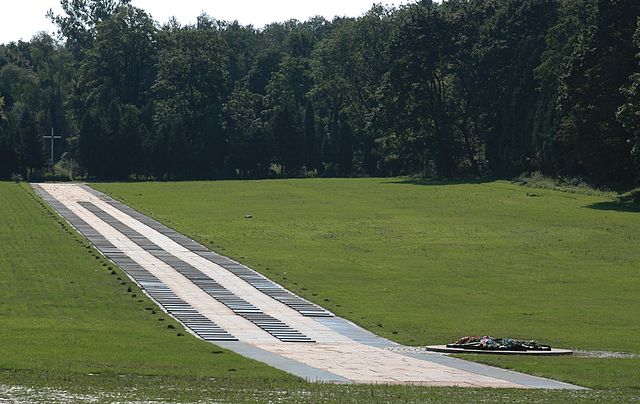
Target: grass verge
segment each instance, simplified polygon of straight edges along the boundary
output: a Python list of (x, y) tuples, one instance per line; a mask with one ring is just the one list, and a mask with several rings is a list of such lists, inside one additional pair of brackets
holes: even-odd
[(282, 383), (299, 383), (299, 379), (255, 361), (250, 360), (197, 339), (184, 331), (181, 326), (161, 311), (133, 285), (125, 275), (102, 256), (30, 191), (29, 186), (0, 182), (0, 381), (9, 383), (14, 374), (15, 380), (32, 381), (51, 379), (72, 380), (90, 375), (93, 380), (104, 380), (121, 375), (128, 377), (213, 378), (221, 381), (254, 379)]
[[(596, 386), (597, 390), (584, 392), (457, 389), (408, 386), (357, 386), (310, 384), (187, 335), (178, 337), (179, 326), (156, 311), (134, 286), (130, 293), (127, 278), (94, 250), (24, 186), (0, 182), (0, 400), (17, 398), (26, 402), (155, 400), (160, 401), (293, 401), (408, 402), (523, 401), (527, 402), (626, 401), (639, 398), (636, 360), (608, 360), (595, 364), (593, 374), (570, 376), (588, 363), (579, 359), (570, 364), (503, 363), (499, 364)], [(480, 330), (499, 334), (518, 330), (499, 315), (510, 311), (517, 320), (521, 305), (505, 310), (504, 300), (518, 292), (525, 306), (532, 298), (520, 284), (500, 283), (508, 291), (491, 296), (496, 313), (473, 309), (487, 303), (481, 291), (489, 292), (480, 275), (454, 265), (460, 276), (441, 275), (440, 264), (454, 261), (455, 243), (470, 243), (458, 225), (486, 205), (488, 199), (496, 199), (496, 207), (516, 206), (529, 199), (521, 188), (505, 183), (424, 187), (398, 180), (307, 180), (298, 181), (156, 184), (105, 184), (99, 185), (143, 211), (252, 266), (303, 295), (386, 336), (412, 345), (446, 341), (452, 336)], [(597, 311), (591, 324), (571, 323), (565, 327), (593, 332), (596, 327), (609, 325), (605, 338), (615, 334), (627, 336), (626, 340), (595, 339), (588, 345), (581, 336), (570, 337), (567, 330), (550, 331), (545, 319), (566, 315), (544, 304), (537, 322), (522, 332), (546, 341), (577, 341), (566, 345), (638, 352), (634, 298), (624, 287), (602, 311), (608, 314), (620, 309), (620, 299), (629, 302), (619, 320), (627, 323), (629, 333), (623, 333), (614, 315), (608, 320)], [(552, 193), (551, 209), (571, 212), (575, 209), (600, 215), (623, 215), (615, 226), (626, 223), (620, 239), (632, 241), (637, 224), (629, 213), (598, 210), (589, 207), (602, 199), (576, 200)], [(622, 244), (616, 260), (627, 261), (629, 290), (637, 285), (637, 275), (630, 269), (637, 260)], [(447, 283), (467, 292), (451, 295), (439, 304), (434, 298), (445, 298)], [(465, 326), (464, 319), (472, 312), (484, 318)], [(453, 226), (453, 234), (435, 234), (444, 226)], [(433, 260), (422, 255), (413, 257), (416, 251), (433, 251)], [(595, 373), (608, 374), (606, 383), (598, 384)], [(499, 239), (500, 225), (483, 230), (499, 232), (490, 239)], [(494, 210), (488, 209), (487, 223), (496, 220)], [(465, 224), (471, 229), (483, 226), (472, 221)], [(585, 287), (579, 287), (571, 296), (581, 296)], [(592, 293), (597, 301), (607, 290)], [(457, 298), (470, 292), (474, 294), (461, 302)], [(433, 307), (452, 308), (434, 313)], [(507, 210), (502, 214), (508, 217), (516, 212)], [(453, 313), (464, 318), (445, 318)], [(474, 199), (481, 204), (474, 212)], [(456, 208), (458, 216), (446, 210)], [(254, 219), (243, 219), (250, 212)], [(586, 282), (581, 276), (574, 283)]]
[[(95, 185), (134, 207), (187, 234), (219, 252), (243, 262), (303, 296), (379, 334), (405, 344), (422, 345), (448, 342), (465, 335), (487, 335), (535, 339), (553, 346), (586, 350), (640, 353), (640, 300), (636, 298), (640, 285), (640, 214), (612, 204), (611, 195), (590, 195), (542, 189), (536, 191), (506, 182), (454, 184), (393, 179), (317, 179), (295, 180), (113, 184)], [(596, 388), (634, 388), (640, 388), (640, 358), (499, 358), (471, 356), (476, 360)]]

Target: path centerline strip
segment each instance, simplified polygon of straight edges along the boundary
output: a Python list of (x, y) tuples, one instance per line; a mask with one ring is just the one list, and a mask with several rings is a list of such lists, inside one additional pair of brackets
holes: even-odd
[[(219, 265), (182, 246), (162, 232), (145, 224), (106, 202), (110, 198), (96, 191), (92, 193), (87, 192), (85, 187), (73, 186), (74, 192), (59, 191), (64, 200), (69, 202), (70, 206), (76, 206), (102, 223), (104, 222), (76, 202), (89, 201), (99, 207), (140, 233), (145, 235), (157, 245), (179, 258), (189, 263), (236, 295), (241, 297), (264, 312), (284, 322), (319, 343), (348, 343), (353, 339), (324, 321), (341, 320), (334, 316), (329, 317), (325, 316), (313, 317), (306, 316), (283, 303), (261, 292), (245, 281)], [(234, 332), (242, 342), (268, 341), (245, 328), (240, 334), (232, 324), (228, 329)], [(393, 343), (369, 333), (370, 338), (382, 341), (382, 347)], [(142, 251), (140, 247), (114, 229), (119, 235)], [(256, 326), (256, 330), (260, 330), (270, 337), (275, 338), (261, 329)], [(146, 252), (156, 260), (161, 261)], [(353, 323), (351, 328), (357, 327)], [(186, 282), (193, 283), (185, 278)], [(240, 317), (248, 323), (255, 325)], [(205, 307), (197, 304), (197, 307)], [(105, 223), (105, 226), (112, 227)]]
[(202, 245), (155, 220), (100, 192), (86, 185), (81, 185), (81, 188), (118, 210), (169, 238), (184, 248), (217, 265), (227, 270), (268, 296), (292, 308), (307, 317), (334, 317), (333, 313), (292, 293), (281, 286), (244, 265), (211, 251)]
[(212, 297), (226, 306), (236, 314), (248, 320), (283, 342), (315, 342), (310, 338), (281, 321), (263, 312), (253, 305), (234, 294), (190, 264), (176, 257), (169, 252), (163, 250), (152, 241), (91, 202), (79, 202), (77, 203), (114, 228), (154, 256), (173, 268), (203, 290)]
[(184, 324), (197, 335), (205, 340), (212, 341), (237, 341), (238, 339), (223, 329), (217, 324), (197, 311), (190, 305), (180, 298), (166, 285), (155, 276), (138, 264), (116, 247), (97, 231), (41, 187), (34, 186), (39, 195), (56, 210), (93, 244), (98, 247), (103, 254), (121, 268), (141, 286), (149, 296), (167, 310), (167, 312)]

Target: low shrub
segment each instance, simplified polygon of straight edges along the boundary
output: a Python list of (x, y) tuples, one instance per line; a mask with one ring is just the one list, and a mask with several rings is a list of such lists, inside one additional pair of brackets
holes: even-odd
[(23, 182), (24, 180), (23, 176), (20, 174), (12, 173), (10, 179), (11, 177), (11, 181), (13, 181), (17, 183)]
[(600, 189), (593, 186), (588, 183), (583, 179), (579, 177), (557, 177), (559, 178), (545, 176), (539, 170), (531, 173), (523, 174), (515, 178), (513, 182), (526, 186), (534, 188), (555, 190), (565, 192), (576, 193), (585, 195), (600, 196), (608, 196), (613, 192), (608, 189)]
[(631, 204), (640, 204), (640, 188), (637, 188), (623, 194), (618, 197), (618, 202), (622, 203)]

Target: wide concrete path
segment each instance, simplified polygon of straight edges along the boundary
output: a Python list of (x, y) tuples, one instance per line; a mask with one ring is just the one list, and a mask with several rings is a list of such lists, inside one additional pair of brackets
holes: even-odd
[(121, 267), (161, 308), (181, 322), (189, 332), (213, 343), (310, 380), (350, 383), (418, 384), (436, 386), (571, 389), (581, 389), (576, 386), (464, 361), (439, 354), (403, 351), (398, 344), (375, 335), (295, 295), (243, 265), (209, 250), (185, 236), (83, 184), (33, 184), (34, 189), (55, 209), (83, 234), (105, 255)]

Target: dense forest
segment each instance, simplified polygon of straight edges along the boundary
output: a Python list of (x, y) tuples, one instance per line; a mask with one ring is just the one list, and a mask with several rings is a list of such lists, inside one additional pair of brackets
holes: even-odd
[[(259, 29), (201, 15), (195, 25), (182, 25), (173, 19), (161, 25), (147, 13), (129, 4), (129, 0), (62, 0), (63, 14), (48, 13), (60, 31), (55, 38), (41, 32), (29, 41), (0, 45), (0, 178), (18, 174), (33, 179), (51, 171), (95, 179), (183, 179), (420, 175), (428, 177), (511, 177), (536, 170), (548, 175), (581, 177), (597, 184), (636, 184), (640, 177), (640, 0), (447, 0), (438, 3), (426, 0), (395, 9), (376, 4), (360, 18), (314, 19), (271, 24)], [(50, 141), (43, 138), (52, 132), (60, 137), (53, 149), (55, 168), (50, 165)]]

